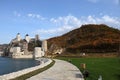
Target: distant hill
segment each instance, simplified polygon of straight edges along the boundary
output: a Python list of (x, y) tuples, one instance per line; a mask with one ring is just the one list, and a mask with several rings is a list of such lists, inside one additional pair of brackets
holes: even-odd
[(4, 51), (5, 48), (8, 47), (8, 44), (0, 44), (0, 51)]
[(82, 25), (81, 27), (71, 31), (61, 36), (48, 39), (48, 48), (50, 48), (53, 44), (57, 46), (57, 47), (64, 48), (65, 48), (66, 52), (74, 53), (87, 52), (114, 52), (118, 51), (120, 42), (120, 30), (116, 29), (115, 29), (104, 24), (89, 24), (87, 25)]

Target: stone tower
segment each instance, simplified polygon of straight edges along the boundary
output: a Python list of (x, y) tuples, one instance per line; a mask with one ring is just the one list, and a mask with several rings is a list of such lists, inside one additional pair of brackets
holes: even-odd
[(36, 35), (35, 36), (35, 40), (37, 40), (35, 41), (40, 40), (40, 38), (38, 34)]
[(19, 32), (16, 37), (16, 40), (19, 41), (21, 40), (21, 37)]
[(27, 33), (25, 36), (25, 40), (26, 40), (28, 44), (30, 40), (30, 38), (28, 34)]
[(47, 49), (47, 40), (43, 40), (42, 43), (42, 48), (46, 53)]
[(24, 40), (23, 45), (24, 54), (28, 54), (28, 44), (26, 40), (25, 42)]

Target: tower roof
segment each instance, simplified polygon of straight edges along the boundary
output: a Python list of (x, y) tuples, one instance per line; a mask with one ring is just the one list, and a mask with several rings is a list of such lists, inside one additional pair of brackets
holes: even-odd
[(17, 33), (17, 35), (20, 35), (20, 33)]
[(26, 36), (29, 36), (27, 33)]

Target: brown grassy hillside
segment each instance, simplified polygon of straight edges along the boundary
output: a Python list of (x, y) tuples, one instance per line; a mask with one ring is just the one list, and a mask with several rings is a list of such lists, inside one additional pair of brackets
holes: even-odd
[(91, 24), (87, 25), (83, 25), (79, 28), (71, 31), (61, 36), (48, 39), (48, 47), (49, 47), (53, 44), (57, 45), (58, 47), (65, 48), (67, 52), (75, 52), (73, 53), (82, 52), (114, 52), (118, 51), (119, 46), (120, 42), (120, 30), (112, 28), (106, 25), (102, 24), (99, 25), (95, 24)]

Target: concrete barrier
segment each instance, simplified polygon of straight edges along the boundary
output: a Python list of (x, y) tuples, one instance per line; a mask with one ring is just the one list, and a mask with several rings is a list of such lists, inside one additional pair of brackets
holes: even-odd
[(51, 59), (43, 58), (40, 58), (35, 60), (41, 61), (40, 62), (40, 65), (34, 67), (28, 68), (15, 72), (10, 73), (8, 74), (2, 75), (0, 76), (0, 80), (9, 80), (20, 76), (28, 73), (33, 71), (44, 67), (50, 64), (52, 61)]

